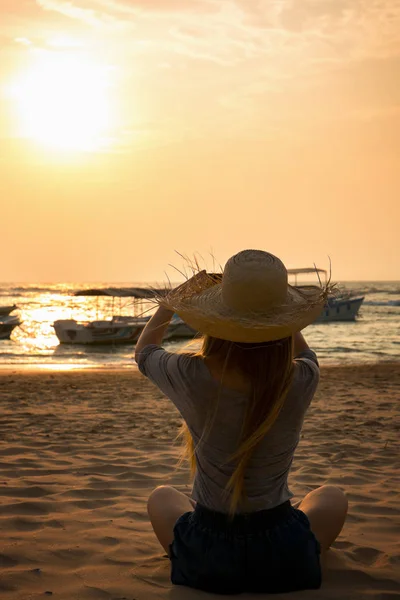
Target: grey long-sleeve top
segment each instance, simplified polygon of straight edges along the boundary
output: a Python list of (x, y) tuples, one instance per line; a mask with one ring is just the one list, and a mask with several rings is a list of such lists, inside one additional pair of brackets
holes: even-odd
[[(225, 488), (236, 466), (229, 459), (238, 446), (247, 398), (246, 394), (223, 387), (212, 376), (201, 357), (185, 354), (171, 353), (156, 345), (147, 345), (138, 356), (138, 367), (174, 404), (187, 424), (194, 441), (197, 468), (193, 486), (192, 497), (202, 505), (219, 512), (228, 512), (231, 499)], [(319, 367), (315, 352), (307, 350), (294, 359), (294, 374), (292, 383), (284, 404), (275, 423), (254, 451), (246, 470), (244, 483), (246, 498), (238, 511), (249, 512), (274, 507), (293, 497), (288, 486), (288, 476), (295, 450), (298, 444), (305, 413), (315, 393), (319, 378)], [(201, 439), (208, 415), (210, 401), (218, 398), (218, 408), (211, 430), (206, 438)]]

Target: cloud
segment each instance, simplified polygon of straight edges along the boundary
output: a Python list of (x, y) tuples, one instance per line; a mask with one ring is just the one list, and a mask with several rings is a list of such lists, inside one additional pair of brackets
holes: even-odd
[(119, 30), (124, 29), (124, 23), (110, 12), (105, 11), (101, 9), (101, 3), (95, 2), (94, 5), (98, 5), (97, 7), (93, 8), (82, 6), (78, 6), (78, 4), (62, 0), (36, 0), (38, 5), (45, 10), (54, 11), (72, 19), (75, 19), (95, 28)]
[[(137, 101), (148, 119), (154, 111), (170, 132), (193, 119), (199, 132), (205, 122), (209, 128), (251, 127), (257, 129), (265, 115), (279, 115), (276, 120), (301, 118), (302, 112), (309, 111), (309, 117), (318, 103), (318, 118), (328, 118), (337, 113), (375, 115), (398, 104), (397, 98), (387, 98), (384, 90), (396, 70), (393, 60), (400, 59), (400, 0), (17, 0), (3, 0), (0, 39), (25, 38), (42, 47), (49, 44), (54, 23), (54, 32), (69, 35), (78, 32), (95, 56), (116, 65), (126, 86), (119, 96)], [(13, 42), (20, 52), (29, 51), (22, 44)], [(382, 75), (382, 65), (389, 65), (387, 78)], [(352, 81), (357, 81), (358, 88), (352, 87)]]
[(214, 12), (218, 10), (219, 0), (151, 0), (151, 2), (144, 0), (97, 0), (97, 4), (109, 9), (119, 12), (133, 13), (136, 14), (140, 11), (151, 13), (174, 13), (179, 12), (201, 14), (209, 12)]
[(225, 66), (258, 59), (275, 60), (280, 64), (280, 68), (288, 68), (290, 61), (297, 74), (300, 62), (303, 66), (326, 63), (328, 67), (335, 61), (359, 60), (369, 56), (391, 56), (400, 54), (400, 3), (396, 0), (274, 0), (224, 0), (151, 0), (76, 0), (72, 2), (65, 0), (36, 0), (39, 6), (49, 11), (54, 11), (93, 27), (118, 32), (135, 29), (136, 33), (164, 51), (199, 60), (209, 61)]

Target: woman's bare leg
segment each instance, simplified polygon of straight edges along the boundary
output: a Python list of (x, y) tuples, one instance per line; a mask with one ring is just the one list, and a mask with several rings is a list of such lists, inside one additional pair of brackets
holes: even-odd
[(168, 555), (169, 553), (169, 546), (173, 540), (173, 529), (177, 520), (183, 513), (194, 510), (195, 502), (187, 496), (170, 486), (161, 486), (154, 489), (148, 500), (147, 507), (150, 520), (157, 538)]
[(324, 485), (307, 494), (303, 500), (299, 504), (298, 509), (304, 512), (310, 521), (311, 529), (321, 546), (321, 551), (324, 552), (330, 547), (341, 531), (343, 527), (347, 513), (348, 503), (346, 496), (339, 488), (329, 485)]

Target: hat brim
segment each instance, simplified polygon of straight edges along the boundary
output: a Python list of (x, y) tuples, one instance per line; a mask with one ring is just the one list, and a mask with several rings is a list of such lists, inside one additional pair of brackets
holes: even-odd
[(227, 307), (223, 301), (221, 283), (213, 284), (189, 297), (179, 298), (180, 297), (165, 298), (162, 304), (173, 310), (190, 326), (201, 333), (221, 339), (237, 342), (252, 343), (272, 341), (288, 337), (315, 321), (322, 311), (326, 300), (326, 290), (317, 286), (289, 286), (285, 303), (265, 313), (241, 314)]

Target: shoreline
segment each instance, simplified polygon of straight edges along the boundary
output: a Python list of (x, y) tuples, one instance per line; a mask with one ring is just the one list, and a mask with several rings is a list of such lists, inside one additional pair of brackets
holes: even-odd
[[(36, 364), (24, 363), (13, 364), (7, 363), (0, 363), (0, 376), (11, 373), (15, 374), (36, 373), (82, 373), (84, 372), (89, 373), (93, 372), (102, 373), (125, 373), (131, 371), (138, 372), (137, 363), (133, 360), (131, 364), (101, 365), (84, 365), (76, 363), (34, 363)], [(374, 369), (391, 370), (400, 368), (400, 360), (394, 360), (382, 361), (371, 362), (351, 362), (339, 364), (325, 364), (320, 362), (320, 367), (321, 373), (326, 371), (337, 370), (365, 370)]]
[(132, 364), (111, 366), (109, 365), (100, 366), (94, 365), (84, 365), (72, 363), (59, 363), (53, 364), (49, 363), (23, 364), (0, 364), (0, 376), (11, 372), (16, 373), (41, 373), (52, 372), (56, 373), (71, 372), (106, 372), (115, 373), (116, 371), (125, 372), (131, 369), (137, 371), (138, 369), (136, 363)]

